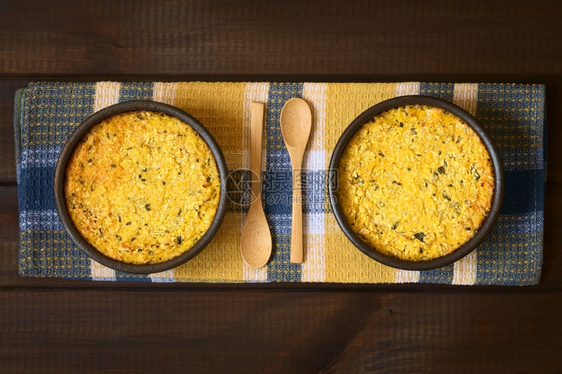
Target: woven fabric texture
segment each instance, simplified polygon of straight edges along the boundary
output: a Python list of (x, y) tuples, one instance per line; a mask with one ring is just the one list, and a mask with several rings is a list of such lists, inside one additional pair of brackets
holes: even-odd
[[(414, 82), (390, 83), (312, 83), (222, 82), (128, 83), (112, 82), (66, 83), (38, 82), (18, 91), (15, 100), (15, 132), (20, 228), (19, 274), (23, 276), (52, 277), (109, 281), (244, 283), (259, 282), (384, 283), (429, 283), (471, 285), (530, 285), (539, 283), (543, 256), (543, 221), (546, 159), (545, 88), (540, 85), (505, 84), (449, 84)], [(250, 168), (249, 140), (250, 103), (256, 101), (266, 103), (266, 125), (264, 133), (262, 177), (264, 182), (262, 197), (273, 240), (273, 255), (268, 265), (260, 269), (249, 268), (240, 256), (240, 235), (248, 207), (244, 202), (232, 200), (220, 230), (206, 249), (189, 262), (172, 270), (156, 274), (136, 275), (114, 271), (91, 260), (76, 247), (60, 223), (53, 200), (53, 175), (58, 156), (67, 137), (89, 115), (111, 104), (137, 99), (148, 99), (172, 104), (190, 113), (208, 128), (221, 147), (234, 181)], [(365, 256), (349, 242), (335, 221), (327, 196), (328, 168), (331, 152), (344, 129), (364, 110), (385, 99), (412, 94), (434, 96), (456, 103), (477, 117), (498, 146), (505, 168), (506, 188), (502, 212), (491, 234), (473, 253), (451, 265), (431, 271), (404, 271), (385, 266)], [(292, 97), (302, 97), (310, 104), (313, 116), (313, 128), (303, 164), (304, 237), (305, 259), (302, 264), (290, 264), (289, 259), (291, 216), (291, 167), (279, 125), (280, 112), (285, 102)]]

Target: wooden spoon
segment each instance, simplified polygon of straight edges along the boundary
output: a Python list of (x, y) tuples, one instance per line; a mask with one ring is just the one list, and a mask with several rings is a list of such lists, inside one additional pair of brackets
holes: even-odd
[(281, 112), (280, 119), (281, 127), (283, 138), (288, 150), (292, 166), (292, 194), (293, 198), (292, 207), (291, 244), (290, 253), (290, 263), (303, 263), (302, 201), (301, 184), (302, 177), (301, 172), (303, 156), (310, 134), (312, 124), (310, 107), (305, 100), (298, 98), (292, 98), (286, 102)]
[(251, 103), (251, 136), (250, 140), (251, 160), (252, 182), (251, 186), (252, 196), (252, 200), (241, 235), (241, 253), (244, 260), (249, 266), (256, 268), (263, 267), (268, 261), (271, 255), (272, 249), (272, 240), (270, 231), (262, 205), (261, 190), (261, 163), (264, 104), (260, 103)]

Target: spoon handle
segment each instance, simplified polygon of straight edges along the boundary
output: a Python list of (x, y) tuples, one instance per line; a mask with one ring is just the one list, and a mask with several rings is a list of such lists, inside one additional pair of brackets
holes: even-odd
[(261, 194), (261, 175), (262, 143), (263, 129), (264, 107), (264, 103), (251, 102), (251, 131), (250, 138), (251, 160), (251, 167), (252, 175), (251, 184), (252, 200), (251, 205), (257, 204), (262, 205)]
[(292, 216), (291, 237), (290, 260), (291, 263), (303, 263), (303, 234), (302, 227), (303, 229), (302, 208), (302, 191), (301, 187), (302, 177), (301, 163), (297, 162), (298, 166), (292, 168), (292, 197), (293, 201), (292, 206)]

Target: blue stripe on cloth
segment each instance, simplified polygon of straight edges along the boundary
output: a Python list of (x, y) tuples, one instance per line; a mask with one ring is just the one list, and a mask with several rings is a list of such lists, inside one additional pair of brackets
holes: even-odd
[[(454, 93), (454, 84), (448, 83), (426, 83), (422, 82), (420, 85), (420, 95), (435, 97), (452, 102)], [(443, 283), (448, 284), (452, 283), (454, 265), (450, 265), (445, 267), (427, 271), (420, 271), (420, 283)]]
[[(292, 185), (291, 181), (292, 175), (290, 167), (290, 159), (284, 143), (280, 126), (280, 113), (286, 101), (294, 97), (302, 97), (303, 85), (296, 83), (270, 83), (267, 107), (267, 125), (265, 130), (266, 144), (268, 155), (266, 162), (266, 174), (265, 185), (272, 185), (272, 190), (264, 189), (265, 212), (269, 219), (273, 243), (273, 254), (268, 266), (268, 281), (288, 282), (301, 281), (301, 264), (290, 264), (290, 235), (284, 234), (291, 231), (291, 220), (277, 219), (291, 214)], [(287, 178), (289, 183), (284, 183)]]
[(502, 214), (522, 214), (542, 211), (544, 206), (544, 170), (522, 170), (518, 171), (508, 171), (504, 172), (505, 178), (505, 188), (504, 201), (502, 207)]
[(77, 279), (91, 279), (90, 268), (90, 260), (76, 246), (67, 234), (65, 230), (29, 230), (22, 233), (20, 243), (25, 250), (20, 253), (20, 267), (19, 271), (20, 275), (29, 276), (50, 276)]
[[(542, 168), (547, 169), (548, 142), (548, 138), (547, 131), (548, 131), (546, 107), (544, 93), (540, 96), (542, 96), (542, 103), (543, 107), (538, 109), (538, 111), (542, 109), (542, 113), (543, 123), (536, 124), (542, 128), (543, 136), (543, 140), (542, 138), (543, 143), (542, 152), (543, 150), (542, 156), (543, 154), (542, 161)], [(544, 183), (545, 185), (545, 191), (546, 189), (546, 171), (545, 173)]]
[(477, 284), (526, 285), (539, 282), (542, 260), (544, 193), (545, 170), (546, 164), (545, 137), (544, 87), (536, 85), (500, 84), (479, 85), (477, 111), (476, 116), (499, 148), (505, 167), (505, 193), (502, 212), (494, 228), (488, 237), (478, 248)]
[[(291, 178), (292, 176), (290, 165), (284, 165), (280, 167), (273, 166), (275, 170), (266, 170), (264, 173), (264, 184), (263, 189), (265, 201), (267, 208), (266, 212), (276, 216), (287, 215), (291, 214), (292, 184)], [(272, 168), (272, 163), (267, 162), (268, 164), (268, 168)]]
[(477, 278), (477, 284), (512, 285), (527, 285), (536, 284), (540, 278), (540, 270), (542, 266), (542, 248), (543, 244), (542, 215), (538, 215), (523, 224), (530, 227), (541, 227), (541, 232), (507, 233), (502, 231), (500, 226), (496, 226), (486, 240), (478, 247)]
[(153, 96), (153, 83), (140, 82), (142, 83), (121, 83), (119, 95), (119, 102), (123, 102), (135, 100), (152, 100)]
[[(264, 178), (265, 182), (263, 188), (266, 195), (266, 201), (271, 211), (278, 215), (291, 215), (292, 189), (292, 173), (290, 168), (286, 165), (276, 170), (269, 170), (264, 172)], [(325, 192), (327, 176), (327, 172), (322, 170), (310, 170), (302, 171), (301, 175), (303, 208), (303, 213), (321, 213), (325, 212)]]
[[(13, 122), (15, 138), (15, 150), (16, 170), (18, 189), (18, 211), (21, 217), (25, 209), (25, 199), (21, 198), (26, 195), (26, 180), (24, 176), (24, 164), (22, 164), (22, 157), (21, 153), (22, 149), (21, 137), (22, 129), (22, 124), (24, 123), (23, 112), (23, 104), (26, 99), (28, 89), (20, 89), (16, 91), (15, 99), (15, 105)], [(26, 228), (24, 220), (20, 218), (20, 232), (24, 232)]]
[(478, 100), (476, 116), (500, 149), (535, 150), (542, 150), (544, 143), (545, 115), (544, 111), (545, 105), (544, 87), (539, 85), (497, 84), (480, 84), (478, 91)]
[(33, 167), (25, 169), (25, 171), (27, 182), (27, 189), (30, 194), (26, 199), (26, 211), (53, 210), (55, 206), (53, 194), (53, 180), (55, 167), (54, 165), (49, 167)]
[(149, 275), (143, 274), (135, 274), (118, 271), (115, 271), (116, 279), (116, 281), (133, 281), (140, 282), (138, 281), (145, 282), (152, 282), (152, 280)]
[(451, 284), (453, 280), (453, 275), (454, 265), (453, 264), (437, 269), (424, 271), (420, 271), (420, 276), (419, 283), (426, 283), (447, 284)]
[[(57, 214), (48, 217), (37, 212), (54, 209), (54, 202), (52, 192), (53, 175), (58, 156), (57, 150), (63, 144), (74, 129), (94, 111), (95, 83), (30, 83), (25, 95), (28, 99), (18, 113), (20, 123), (18, 148), (21, 152), (18, 168), (18, 194), (20, 213), (20, 226), (22, 233), (20, 244), (20, 275), (51, 276), (78, 279), (91, 279), (88, 257), (76, 247), (64, 230), (60, 230), (60, 222)], [(46, 219), (48, 221), (36, 222), (37, 219)], [(40, 230), (29, 228), (41, 226)]]
[(30, 90), (28, 95), (34, 99), (29, 101), (25, 108), (25, 120), (23, 124), (23, 131), (29, 137), (22, 137), (22, 148), (34, 146), (42, 146), (46, 147), (63, 144), (74, 129), (86, 118), (92, 114), (95, 97), (95, 83), (77, 83), (73, 84), (57, 83), (38, 83), (30, 85)]
[(426, 82), (420, 84), (420, 95), (430, 96), (439, 98), (444, 100), (451, 101), (453, 100), (454, 88), (454, 84), (448, 83), (424, 83)]
[(14, 100), (14, 112), (13, 121), (15, 140), (15, 157), (17, 167), (21, 164), (21, 129), (20, 125), (23, 121), (22, 115), (23, 109), (23, 104), (26, 97), (27, 89), (17, 89)]
[(19, 222), (19, 228), (21, 233), (27, 230), (26, 214), (25, 214), (27, 202), (26, 195), (27, 197), (27, 182), (25, 179), (25, 167), (21, 164), (19, 162), (16, 166), (17, 178), (18, 200)]
[(500, 154), (505, 171), (532, 170), (541, 169), (545, 169), (545, 159), (546, 149), (528, 149), (524, 150), (506, 149), (501, 149)]
[(276, 235), (282, 236), (283, 235), (291, 235), (291, 217), (292, 219), (291, 213), (287, 214), (281, 214), (275, 213), (277, 214), (268, 214), (266, 215), (268, 222), (275, 220), (276, 222)]
[[(265, 203), (267, 207), (266, 213), (274, 216), (291, 215), (292, 206), (291, 208), (292, 196), (290, 180), (291, 176), (291, 170), (287, 171), (271, 171), (265, 172), (265, 179), (269, 184), (277, 178), (286, 178), (287, 174), (289, 177), (289, 190), (285, 189), (277, 188), (265, 192)], [(280, 183), (275, 185), (281, 187)]]
[(525, 214), (500, 214), (496, 223), (496, 229), (499, 233), (504, 235), (521, 234), (533, 234), (542, 233), (543, 230), (542, 223), (544, 219), (544, 211), (538, 211)]

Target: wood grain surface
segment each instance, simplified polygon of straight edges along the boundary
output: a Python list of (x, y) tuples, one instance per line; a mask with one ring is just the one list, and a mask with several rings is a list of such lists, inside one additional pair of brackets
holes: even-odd
[[(281, 2), (209, 0), (189, 1), (40, 1), (8, 0), (0, 1), (0, 373), (538, 373), (559, 373), (562, 344), (562, 147), (562, 10), (557, 1), (474, 1), (469, 2), (400, 0), (392, 1), (318, 1), (288, 0)], [(38, 80), (59, 81), (175, 81), (182, 80), (241, 81), (400, 81), (537, 83), (547, 85), (548, 154), (543, 273), (540, 285), (529, 287), (463, 287), (439, 285), (261, 285), (145, 284), (75, 281), (44, 278), (26, 278), (18, 276), (18, 215), (13, 120), (15, 90)]]

